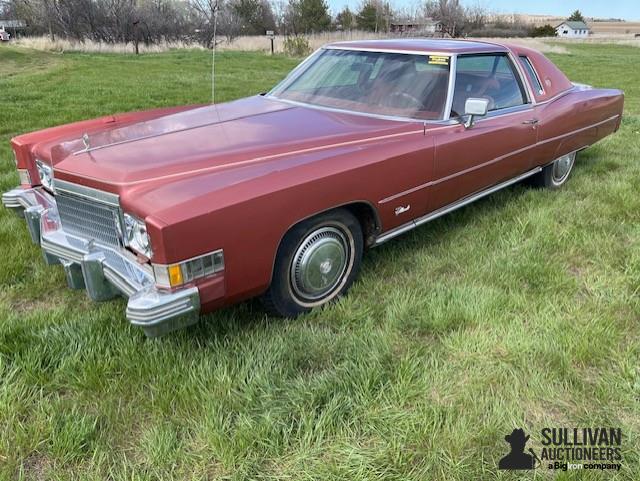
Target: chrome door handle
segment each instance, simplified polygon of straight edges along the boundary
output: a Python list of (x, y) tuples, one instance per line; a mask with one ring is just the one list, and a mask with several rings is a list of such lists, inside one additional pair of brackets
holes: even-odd
[(539, 120), (537, 119), (529, 119), (531, 120), (526, 120), (522, 122), (522, 124), (529, 125), (534, 125), (538, 124)]

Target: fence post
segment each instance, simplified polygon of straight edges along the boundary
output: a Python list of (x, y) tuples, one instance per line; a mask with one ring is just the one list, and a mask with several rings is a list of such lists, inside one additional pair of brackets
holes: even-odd
[(275, 32), (271, 30), (267, 30), (266, 33), (266, 35), (270, 40), (271, 55), (274, 55), (274, 42)]

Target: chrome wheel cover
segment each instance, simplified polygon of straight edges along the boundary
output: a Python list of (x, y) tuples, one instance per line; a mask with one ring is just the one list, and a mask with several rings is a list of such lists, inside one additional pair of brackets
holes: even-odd
[(344, 282), (353, 263), (353, 241), (349, 231), (327, 226), (318, 229), (308, 234), (299, 245), (292, 259), (290, 278), (293, 293), (303, 303), (325, 302), (330, 295), (337, 293)]
[(552, 173), (553, 181), (556, 185), (562, 184), (566, 179), (571, 171), (575, 160), (576, 155), (575, 152), (570, 154), (565, 155), (555, 160), (553, 164), (553, 169)]

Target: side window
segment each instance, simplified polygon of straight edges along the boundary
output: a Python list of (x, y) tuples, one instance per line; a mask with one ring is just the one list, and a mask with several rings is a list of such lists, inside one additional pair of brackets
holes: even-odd
[(468, 98), (486, 98), (489, 102), (489, 110), (493, 111), (521, 105), (527, 103), (527, 97), (521, 82), (509, 57), (505, 54), (484, 54), (480, 55), (467, 55), (459, 56), (457, 60), (457, 70), (451, 117), (464, 115), (465, 103)]
[(525, 56), (520, 56), (519, 59), (533, 88), (536, 91), (540, 94), (543, 94), (544, 92), (542, 85), (536, 72), (529, 58)]

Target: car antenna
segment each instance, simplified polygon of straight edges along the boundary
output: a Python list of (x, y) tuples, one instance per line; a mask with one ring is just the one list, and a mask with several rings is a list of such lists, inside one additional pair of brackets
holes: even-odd
[(218, 117), (218, 121), (220, 121), (220, 116), (217, 107), (215, 103), (215, 61), (217, 45), (217, 25), (218, 13), (220, 4), (219, 0), (216, 1), (213, 7), (213, 38), (212, 59), (211, 82), (211, 86), (212, 102), (211, 102), (214, 106), (216, 113)]

